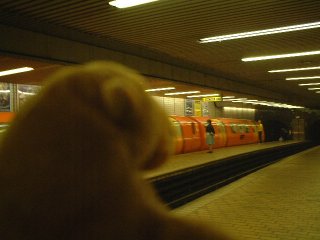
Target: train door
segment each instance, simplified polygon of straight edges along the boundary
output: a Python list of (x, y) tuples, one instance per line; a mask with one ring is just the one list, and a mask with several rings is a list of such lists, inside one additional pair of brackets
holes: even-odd
[(183, 153), (198, 151), (199, 151), (201, 147), (200, 134), (199, 127), (196, 121), (190, 118), (186, 117), (172, 116), (175, 120), (179, 122), (181, 127), (183, 139)]
[(183, 149), (183, 139), (181, 127), (179, 122), (174, 119), (175, 118), (169, 117), (169, 121), (170, 120), (172, 125), (175, 132), (175, 138), (174, 142), (175, 146), (175, 154), (179, 154), (182, 153)]

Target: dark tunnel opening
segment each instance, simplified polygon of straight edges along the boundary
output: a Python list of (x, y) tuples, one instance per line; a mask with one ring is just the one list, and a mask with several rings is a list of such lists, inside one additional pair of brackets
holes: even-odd
[[(265, 141), (267, 142), (274, 141), (278, 141), (283, 134), (283, 130), (284, 128), (287, 132), (287, 136), (288, 135), (289, 129), (287, 125), (279, 121), (274, 120), (271, 120), (263, 122), (265, 134)], [(288, 138), (288, 136), (285, 137)]]
[(320, 144), (320, 120), (318, 120), (309, 125), (307, 129), (306, 128), (306, 133), (308, 140), (310, 140), (318, 144)]

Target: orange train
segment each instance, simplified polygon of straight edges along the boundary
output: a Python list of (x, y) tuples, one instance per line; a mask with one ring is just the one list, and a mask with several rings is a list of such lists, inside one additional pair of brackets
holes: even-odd
[[(257, 128), (258, 123), (252, 120), (224, 118), (217, 118), (215, 119), (211, 119), (215, 132), (215, 141), (214, 148), (218, 148), (232, 146), (254, 143), (259, 143)], [(196, 117), (174, 116), (169, 117), (176, 131), (175, 148), (175, 153), (179, 154), (205, 150), (208, 149), (205, 139), (205, 127), (207, 123), (208, 117)], [(14, 113), (10, 112), (0, 112), (0, 133), (3, 132), (14, 117)], [(265, 136), (264, 131), (262, 136), (264, 141)]]
[[(257, 128), (258, 124), (256, 121), (243, 119), (219, 118), (211, 119), (215, 132), (215, 141), (214, 148), (218, 148), (232, 146), (255, 143), (259, 143), (259, 140)], [(174, 116), (170, 116), (169, 119), (170, 119), (177, 134), (175, 141), (175, 153), (177, 154), (201, 151), (208, 149), (205, 138), (205, 127), (207, 123), (208, 117), (196, 117)], [(264, 131), (263, 130), (262, 138), (264, 142), (265, 136)]]

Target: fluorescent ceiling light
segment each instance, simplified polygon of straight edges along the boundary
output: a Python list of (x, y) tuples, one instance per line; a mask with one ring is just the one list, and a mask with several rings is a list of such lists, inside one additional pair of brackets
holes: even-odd
[[(280, 103), (271, 102), (255, 100), (246, 100), (246, 98), (239, 98), (237, 99), (225, 99), (224, 101), (240, 102), (243, 103), (256, 105), (260, 105), (272, 107), (291, 108), (305, 108), (301, 106), (297, 106)], [(224, 108), (235, 109), (240, 109), (242, 108), (230, 107), (226, 107)]]
[(0, 76), (2, 76), (14, 74), (25, 72), (29, 71), (34, 70), (33, 68), (29, 67), (21, 67), (23, 68), (9, 69), (11, 70), (0, 71)]
[(237, 100), (235, 101), (242, 100), (247, 100), (247, 98), (237, 98), (233, 99), (229, 99), (232, 100)]
[(159, 0), (116, 0), (114, 1), (109, 2), (109, 5), (116, 6), (114, 7), (121, 8), (125, 8), (134, 6), (143, 4), (157, 1)]
[(316, 66), (318, 67), (313, 67), (299, 68), (287, 69), (273, 70), (267, 71), (271, 73), (279, 72), (283, 72), (296, 71), (300, 71), (311, 70), (320, 69), (320, 66)]
[(316, 93), (320, 93), (320, 91), (316, 91)]
[(233, 101), (233, 99), (223, 99), (223, 101)]
[(245, 62), (250, 61), (254, 61), (265, 60), (276, 59), (283, 58), (296, 57), (300, 56), (315, 55), (320, 54), (320, 51), (310, 51), (308, 52), (292, 53), (288, 54), (272, 55), (266, 56), (254, 57), (244, 58), (241, 60)]
[(26, 92), (18, 90), (18, 93), (26, 95), (36, 95), (36, 93), (28, 92)]
[(174, 87), (167, 87), (165, 88), (157, 88), (144, 90), (147, 92), (161, 91), (172, 90), (176, 88)]
[(310, 77), (301, 77), (287, 78), (284, 80), (297, 80), (312, 79), (316, 79), (320, 78), (320, 76), (312, 76)]
[(237, 111), (244, 110), (251, 111), (255, 111), (255, 109), (249, 108), (245, 108), (231, 107), (222, 107), (226, 110), (239, 110)]
[(208, 97), (213, 96), (211, 97), (215, 96), (219, 96), (220, 95), (215, 93), (213, 94), (208, 94), (196, 95), (186, 96), (189, 98), (206, 97)]
[(10, 90), (0, 90), (0, 93), (10, 93)]
[(236, 39), (252, 37), (257, 36), (267, 35), (285, 32), (297, 31), (307, 29), (317, 28), (320, 27), (320, 22), (313, 22), (315, 23), (302, 24), (275, 28), (260, 30), (256, 31), (252, 31), (240, 33), (224, 35), (200, 39), (200, 43), (217, 42), (217, 41), (221, 42), (222, 41)]
[(236, 98), (234, 97), (236, 96), (225, 96), (221, 98), (225, 99)]
[(308, 88), (308, 90), (320, 90), (320, 88)]
[(198, 93), (201, 91), (188, 91), (184, 92), (180, 92), (166, 93), (163, 95), (178, 95), (191, 94)]
[(236, 101), (243, 100), (241, 101), (246, 100), (248, 99), (246, 98), (226, 98), (222, 100), (225, 101)]
[(320, 85), (320, 83), (307, 83), (305, 84), (297, 84), (300, 86), (309, 86), (316, 85)]

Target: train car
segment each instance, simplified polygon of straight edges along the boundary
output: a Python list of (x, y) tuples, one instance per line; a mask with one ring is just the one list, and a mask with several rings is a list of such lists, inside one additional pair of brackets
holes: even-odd
[(178, 154), (183, 152), (183, 139), (182, 130), (180, 124), (177, 120), (172, 117), (169, 117), (169, 119), (174, 129), (175, 133), (175, 154)]
[(12, 120), (15, 115), (13, 112), (0, 112), (0, 134), (5, 131), (9, 124)]
[(227, 139), (227, 143), (226, 146), (233, 146), (246, 144), (257, 143), (258, 141), (258, 135), (256, 127), (257, 123), (253, 121), (244, 119), (240, 119), (220, 118), (222, 119), (218, 119), (225, 125)]
[[(214, 148), (218, 148), (225, 147), (248, 144), (257, 143), (259, 142), (257, 127), (258, 123), (252, 120), (243, 119), (239, 119), (223, 118), (212, 119), (208, 117), (199, 117), (193, 116), (187, 117), (175, 116), (171, 116), (170, 118), (175, 128), (177, 133), (176, 146), (176, 154), (192, 152), (197, 151), (202, 151), (208, 149), (206, 142), (206, 137), (205, 128), (207, 124), (207, 120), (210, 119), (215, 130), (215, 141)], [(264, 131), (263, 133), (263, 140), (264, 138)]]
[[(188, 117), (180, 116), (171, 116), (172, 120), (173, 119), (180, 124), (181, 131), (183, 138), (183, 146), (180, 153), (185, 153), (197, 151), (200, 151), (201, 147), (201, 140), (199, 127), (198, 123), (194, 120)], [(176, 142), (179, 144), (179, 138)]]
[[(225, 133), (226, 133), (224, 124), (218, 119), (211, 119), (215, 132), (215, 141), (214, 148), (216, 148), (225, 147), (226, 145), (227, 138)], [(189, 117), (194, 120), (198, 123), (200, 132), (200, 136), (201, 146), (200, 150), (206, 150), (208, 149), (208, 145), (206, 143), (206, 135), (205, 128), (207, 125), (207, 120), (211, 118), (205, 117)]]
[[(175, 140), (175, 154), (190, 153), (190, 152), (203, 151), (208, 149), (208, 145), (206, 143), (206, 137), (205, 128), (207, 124), (207, 120), (210, 119), (215, 130), (215, 141), (214, 148), (218, 148), (232, 146), (255, 143), (259, 142), (258, 132), (257, 129), (258, 123), (251, 120), (242, 119), (220, 118), (213, 119), (208, 117), (202, 117), (192, 116), (188, 117), (184, 116), (169, 116), (169, 119), (176, 133)], [(5, 131), (9, 124), (15, 116), (15, 113), (9, 112), (0, 112), (0, 134)], [(263, 132), (263, 140), (265, 137), (264, 130)]]

